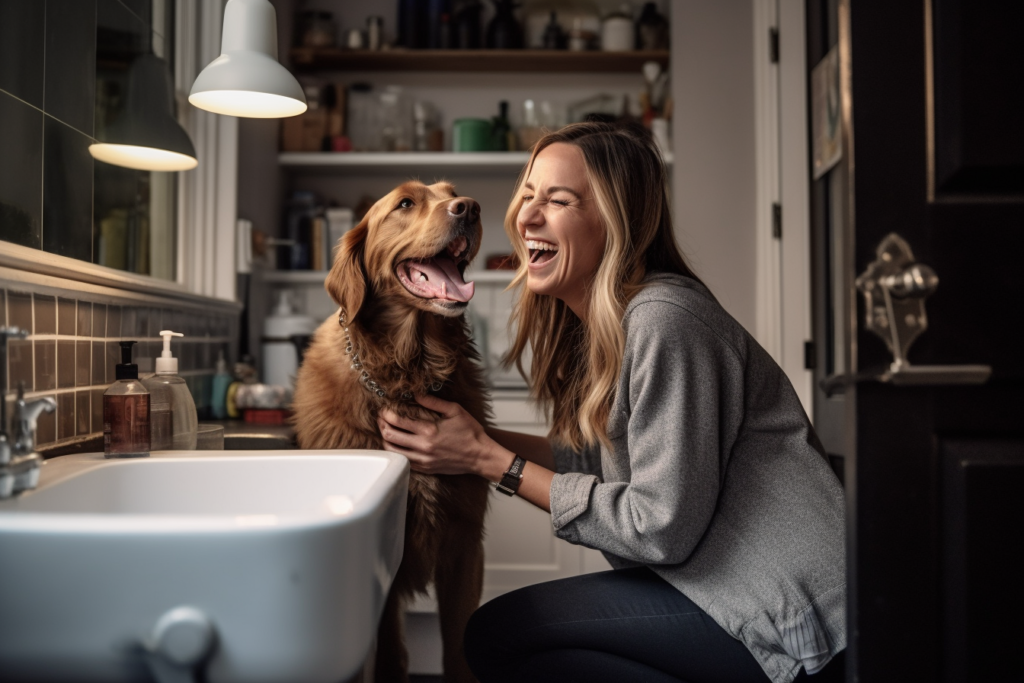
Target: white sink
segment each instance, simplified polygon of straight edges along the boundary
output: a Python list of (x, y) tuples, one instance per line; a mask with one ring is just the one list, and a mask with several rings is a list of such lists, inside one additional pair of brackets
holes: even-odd
[[(216, 638), (202, 662), (181, 666), (194, 672), (201, 667), (209, 683), (236, 681), (340, 681), (356, 672), (369, 651), (386, 595), (402, 557), (409, 465), (403, 457), (379, 451), (237, 451), (213, 457), (207, 452), (158, 452), (148, 459), (104, 460), (101, 454), (66, 456), (45, 462), (39, 489), (0, 503), (0, 667), (4, 680), (131, 681), (167, 678), (154, 671), (154, 658), (174, 662), (174, 655), (156, 646), (155, 624), (170, 611), (184, 606), (209, 621)], [(193, 631), (168, 632), (173, 651), (175, 637), (189, 644)]]

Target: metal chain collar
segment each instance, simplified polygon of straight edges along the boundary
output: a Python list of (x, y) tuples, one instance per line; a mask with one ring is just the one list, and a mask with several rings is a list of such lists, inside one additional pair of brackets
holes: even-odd
[[(388, 393), (380, 384), (370, 377), (369, 373), (364, 369), (358, 354), (354, 350), (344, 311), (339, 309), (338, 322), (344, 333), (345, 349), (345, 354), (350, 356), (352, 361), (350, 367), (361, 374), (359, 380), (364, 387), (378, 398), (383, 399), (387, 398)], [(407, 391), (401, 393), (401, 400), (409, 401), (413, 399), (413, 394)], [(442, 386), (442, 382), (435, 382), (429, 388), (431, 392), (438, 392)]]

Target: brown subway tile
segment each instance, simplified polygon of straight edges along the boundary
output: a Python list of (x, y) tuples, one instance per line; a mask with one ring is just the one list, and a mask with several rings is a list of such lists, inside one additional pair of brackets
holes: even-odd
[(57, 303), (57, 333), (61, 335), (76, 335), (76, 304), (75, 300), (62, 298), (58, 298)]
[(34, 334), (38, 335), (45, 334), (56, 334), (56, 302), (55, 297), (51, 296), (37, 295), (34, 296), (35, 302), (35, 320)]
[(106, 332), (105, 336), (109, 338), (118, 338), (122, 336), (122, 307), (110, 305), (107, 308), (106, 320), (107, 320)]
[(21, 340), (9, 339), (8, 344), (8, 391), (16, 391), (20, 383), (24, 383), (25, 389), (28, 393), (34, 389), (33, 341)]
[(120, 330), (120, 336), (127, 339), (137, 339), (138, 337), (136, 309), (129, 306), (120, 307), (120, 317), (121, 321)]
[(32, 333), (32, 298), (30, 294), (25, 294), (8, 292), (7, 298), (8, 312), (8, 324), (10, 325)]
[(92, 337), (104, 338), (106, 335), (105, 329), (107, 320), (107, 305), (94, 303), (92, 307)]
[[(136, 310), (135, 314), (136, 318), (134, 336), (134, 338), (140, 338), (149, 336), (150, 316), (150, 310), (145, 308), (141, 308)], [(156, 336), (155, 331), (152, 336)]]
[[(56, 440), (56, 415), (53, 411), (49, 413), (43, 412), (39, 417), (37, 421), (36, 440), (36, 446), (51, 443)], [(50, 398), (55, 398), (51, 395)]]
[(67, 392), (56, 395), (58, 405), (57, 412), (57, 439), (66, 439), (75, 435), (76, 423), (76, 417), (75, 412), (76, 408), (75, 395), (73, 392)]
[(91, 433), (103, 432), (103, 413), (102, 400), (104, 389), (96, 389), (91, 391)]
[(77, 334), (80, 336), (92, 336), (92, 302), (79, 301), (77, 305)]
[(106, 355), (104, 342), (92, 342), (91, 345), (92, 368), (91, 373), (91, 385), (101, 385), (106, 383), (105, 362)]
[(91, 433), (91, 420), (90, 391), (75, 391), (75, 431), (76, 435), (82, 435)]
[(90, 345), (90, 341), (77, 341), (75, 344), (75, 385), (79, 387), (88, 386), (92, 383), (91, 368), (92, 359)]
[(38, 339), (35, 343), (35, 391), (42, 391), (55, 389), (57, 385), (56, 366), (56, 342), (52, 340), (42, 341)]
[(106, 369), (103, 383), (108, 384), (113, 383), (116, 379), (116, 365), (120, 363), (120, 348), (117, 342), (105, 342)]
[(75, 368), (76, 364), (75, 345), (75, 341), (71, 340), (57, 340), (57, 388), (70, 388), (75, 386)]

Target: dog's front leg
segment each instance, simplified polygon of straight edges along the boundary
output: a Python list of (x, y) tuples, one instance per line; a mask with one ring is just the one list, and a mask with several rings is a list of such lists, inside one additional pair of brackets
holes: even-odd
[(393, 585), (385, 604), (378, 632), (374, 678), (377, 683), (408, 683), (408, 656), (404, 641), (403, 612), (404, 601), (395, 585)]
[(465, 629), (470, 617), (480, 604), (484, 567), (483, 549), (480, 530), (467, 530), (455, 523), (448, 528), (443, 539), (435, 573), (435, 585), (443, 646), (444, 682), (449, 683), (476, 683), (475, 679), (464, 657), (463, 644)]

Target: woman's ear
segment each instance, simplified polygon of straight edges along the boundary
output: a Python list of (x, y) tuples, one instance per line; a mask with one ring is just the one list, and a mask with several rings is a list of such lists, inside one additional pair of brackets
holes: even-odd
[(334, 300), (341, 307), (349, 321), (355, 320), (366, 295), (367, 281), (364, 258), (365, 241), (368, 233), (369, 214), (357, 226), (344, 235), (335, 249), (333, 265), (325, 280), (325, 289)]

